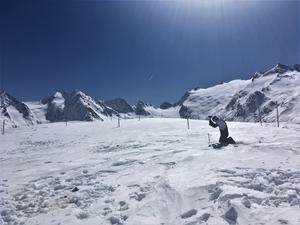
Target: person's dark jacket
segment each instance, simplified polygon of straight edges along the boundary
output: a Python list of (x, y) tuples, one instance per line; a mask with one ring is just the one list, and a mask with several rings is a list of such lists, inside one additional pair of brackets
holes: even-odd
[(219, 127), (220, 132), (220, 136), (219, 141), (221, 143), (235, 143), (233, 139), (232, 138), (228, 138), (229, 134), (228, 129), (226, 122), (222, 119), (216, 116), (209, 118), (209, 125), (215, 128), (218, 127)]

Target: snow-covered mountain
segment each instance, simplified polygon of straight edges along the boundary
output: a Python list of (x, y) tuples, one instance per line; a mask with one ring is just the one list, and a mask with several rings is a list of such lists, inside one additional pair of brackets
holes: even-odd
[(205, 89), (194, 89), (186, 93), (179, 102), (179, 105), (181, 105), (179, 112), (181, 117), (185, 118), (187, 117), (199, 119), (205, 119), (209, 115), (218, 114), (225, 109), (226, 105), (230, 102), (232, 98), (236, 93), (238, 91), (246, 87), (250, 82), (249, 80), (235, 80), (228, 83), (218, 85)]
[(104, 102), (105, 105), (108, 106), (119, 113), (133, 113), (134, 111), (133, 107), (130, 105), (129, 105), (127, 101), (121, 98), (115, 98), (117, 99), (109, 100)]
[(45, 118), (51, 122), (62, 121), (66, 120), (71, 121), (77, 120), (78, 121), (84, 121), (103, 120), (103, 116), (104, 117), (112, 116), (117, 114), (117, 112), (110, 108), (106, 106), (103, 102), (96, 100), (80, 91), (74, 91), (70, 92), (57, 92), (53, 95), (49, 97), (42, 100), (41, 103), (48, 106), (47, 107)]
[(141, 116), (147, 116), (151, 115), (150, 112), (149, 112), (144, 108), (151, 106), (150, 104), (147, 104), (142, 101), (139, 100), (135, 106), (134, 107), (135, 114)]
[(39, 102), (29, 102), (23, 103), (5, 92), (1, 92), (1, 100), (4, 104), (1, 108), (1, 117), (6, 119), (11, 126), (17, 126), (48, 122), (55, 122), (67, 120), (70, 121), (76, 120), (83, 121), (102, 120), (106, 117), (115, 116), (119, 114), (132, 118), (136, 116), (151, 117), (176, 117), (202, 119), (206, 119), (208, 115), (218, 115), (227, 120), (242, 121), (258, 121), (260, 117), (264, 121), (272, 122), (276, 120), (276, 101), (278, 105), (280, 120), (300, 123), (300, 65), (289, 66), (279, 64), (265, 72), (257, 72), (248, 80), (235, 80), (204, 89), (194, 89), (185, 93), (183, 97), (176, 103), (172, 104), (165, 102), (158, 108), (150, 104), (147, 104), (142, 101), (138, 101), (136, 105), (131, 106), (123, 99), (119, 98), (105, 102), (97, 100), (87, 95), (80, 91), (64, 92), (57, 92), (51, 96)]
[(9, 94), (7, 92), (1, 91), (0, 94), (0, 116), (1, 124), (4, 119), (6, 123), (6, 125), (12, 127), (16, 127), (24, 125), (32, 125), (37, 123), (38, 122), (35, 117), (33, 113), (30, 109), (25, 103), (21, 102), (20, 101)]
[(278, 64), (275, 67), (263, 73), (255, 73), (251, 80), (236, 80), (218, 85), (205, 89), (195, 89), (186, 93), (178, 103), (181, 107), (179, 112), (181, 117), (187, 117), (204, 119), (209, 115), (218, 115), (223, 117), (228, 120), (245, 121), (249, 121), (258, 120), (259, 115), (265, 121), (276, 121), (276, 102), (278, 102), (278, 108), (281, 121), (287, 121), (300, 122), (300, 65), (289, 66)]

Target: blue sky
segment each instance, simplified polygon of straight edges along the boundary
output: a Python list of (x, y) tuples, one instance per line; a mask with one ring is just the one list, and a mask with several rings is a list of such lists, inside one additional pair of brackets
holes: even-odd
[(248, 0), (174, 1), (120, 1), (76, 0), (10, 1), (2, 0), (0, 4), (0, 29), (1, 57), (0, 72), (2, 88), (22, 100), (38, 100), (49, 95), (58, 90), (68, 90), (79, 89), (94, 97), (105, 100), (121, 96), (133, 104), (139, 99), (158, 105), (163, 101), (176, 102), (186, 91), (196, 87), (206, 87), (234, 79), (248, 79), (256, 71), (265, 71), (277, 63), (290, 64), (299, 63), (299, 13), (300, 1), (267, 0), (263, 1)]

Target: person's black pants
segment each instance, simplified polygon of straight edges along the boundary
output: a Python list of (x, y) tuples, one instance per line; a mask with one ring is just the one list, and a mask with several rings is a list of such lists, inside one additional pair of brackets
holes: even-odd
[(228, 137), (229, 133), (228, 134), (228, 129), (226, 126), (226, 129), (222, 130), (220, 130), (221, 135), (219, 139), (219, 142), (222, 144), (234, 144), (236, 143), (232, 137)]
[(220, 130), (221, 135), (219, 139), (219, 142), (222, 143), (228, 143), (227, 140), (229, 133), (228, 134), (228, 129), (226, 126), (226, 129), (222, 130)]

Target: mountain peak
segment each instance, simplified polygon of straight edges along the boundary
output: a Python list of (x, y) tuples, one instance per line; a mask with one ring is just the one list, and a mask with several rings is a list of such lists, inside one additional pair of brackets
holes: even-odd
[(282, 74), (288, 71), (295, 71), (295, 70), (299, 72), (300, 70), (300, 65), (298, 64), (293, 65), (295, 66), (289, 66), (279, 63), (274, 66), (274, 67), (270, 69), (265, 72), (255, 72), (255, 73), (252, 77), (252, 81), (253, 81), (257, 78), (265, 76), (272, 74)]
[(53, 97), (58, 98), (63, 98), (62, 93), (57, 91), (53, 96)]
[(136, 115), (150, 115), (150, 113), (145, 110), (145, 107), (149, 105), (147, 103), (146, 105), (143, 101), (139, 100), (136, 105), (135, 107), (135, 111)]
[(294, 64), (293, 67), (293, 69), (299, 72), (300, 72), (300, 64)]
[(1, 91), (0, 94), (0, 117), (4, 116), (2, 117), (7, 121), (14, 127), (18, 127), (18, 125), (19, 125), (17, 121), (23, 121), (23, 124), (30, 125), (34, 124), (38, 121), (36, 121), (32, 112), (27, 105), (17, 99), (8, 93), (4, 91)]
[(294, 69), (295, 68), (282, 64), (279, 63), (277, 64), (272, 68), (264, 73), (264, 75), (268, 75), (270, 74), (277, 73), (282, 74), (288, 71), (293, 71)]
[(70, 93), (73, 95), (87, 96), (86, 95), (86, 94), (81, 91), (77, 89), (74, 90)]
[(111, 109), (107, 107), (101, 102), (87, 95), (81, 91), (77, 90), (74, 90), (70, 92), (56, 92), (51, 96), (42, 100), (42, 103), (47, 105), (46, 120), (53, 122), (67, 120), (71, 121), (76, 120), (82, 121), (104, 120), (100, 117), (105, 116), (107, 117), (117, 113)]
[(16, 102), (18, 102), (18, 100), (14, 97), (5, 91), (1, 91), (0, 94), (0, 102), (1, 106), (6, 106)]
[(119, 113), (129, 113), (134, 112), (133, 107), (129, 105), (127, 101), (121, 98), (114, 98), (116, 99), (105, 101), (104, 104), (106, 105)]

